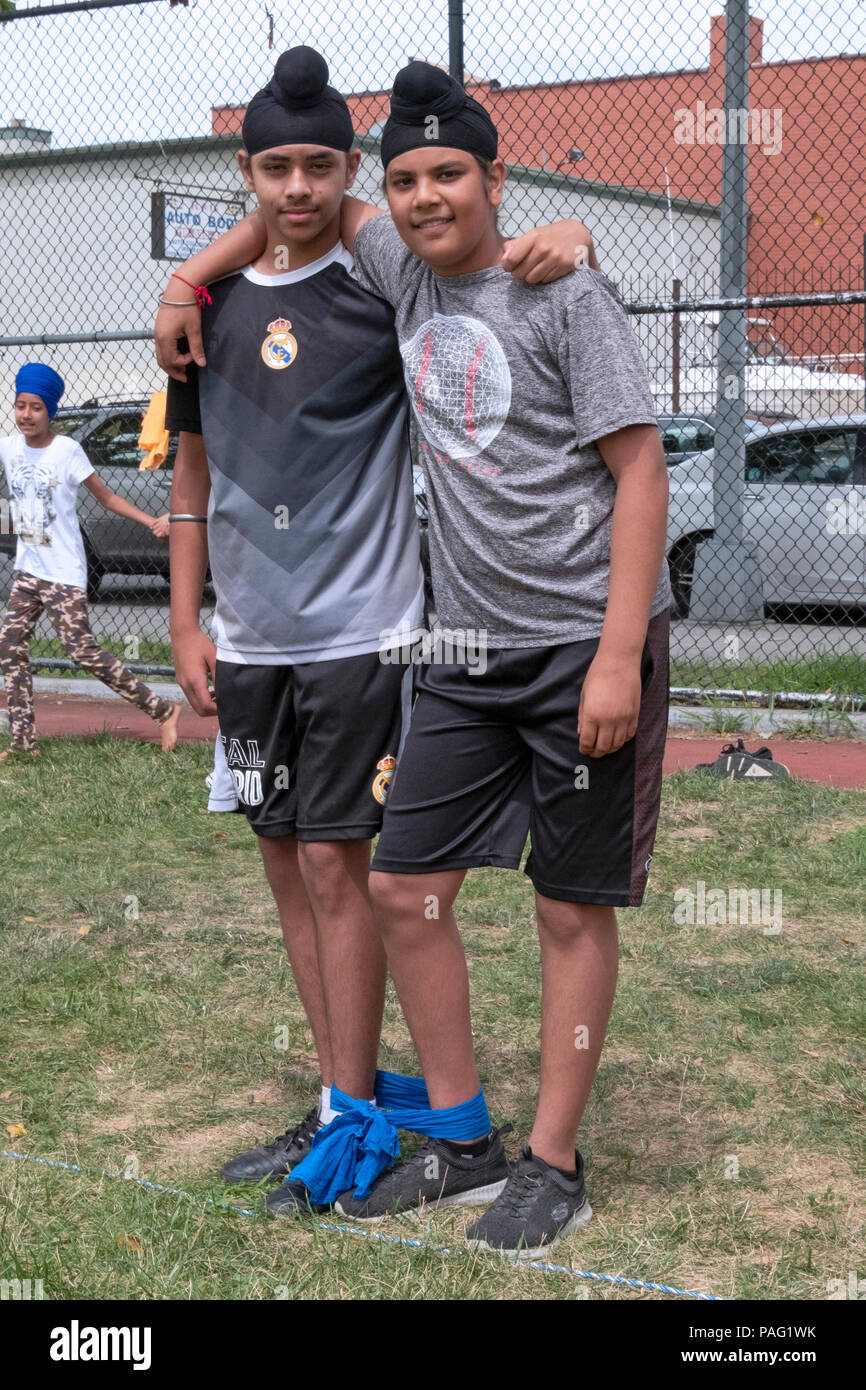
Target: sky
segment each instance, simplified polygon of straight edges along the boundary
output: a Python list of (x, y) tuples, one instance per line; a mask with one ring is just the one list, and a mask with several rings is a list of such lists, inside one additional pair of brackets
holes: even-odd
[[(388, 88), (397, 68), (413, 57), (448, 63), (447, 0), (308, 0), (195, 0), (173, 9), (164, 1), (113, 9), (0, 23), (0, 126), (22, 116), (29, 125), (51, 130), (53, 147), (135, 140), (167, 139), (209, 133), (211, 106), (242, 103), (268, 80), (278, 53), (296, 43), (310, 43), (328, 58), (332, 83), (344, 92)], [(482, 79), (497, 78), (503, 86), (707, 66), (709, 51), (709, 16), (724, 12), (723, 0), (692, 0), (660, 4), (655, 0), (601, 0), (590, 5), (559, 0), (465, 0), (465, 72)], [(752, 8), (764, 21), (764, 57), (769, 61), (865, 51), (866, 0), (768, 0)], [(273, 18), (274, 48), (269, 50), (269, 13)]]

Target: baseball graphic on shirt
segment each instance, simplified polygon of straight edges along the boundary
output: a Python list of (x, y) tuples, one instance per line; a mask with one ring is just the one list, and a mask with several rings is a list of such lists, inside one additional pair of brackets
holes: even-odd
[(473, 457), (489, 447), (505, 423), (511, 402), (511, 374), (504, 351), (492, 330), (478, 319), (463, 315), (448, 316), (437, 314), (420, 326), (412, 338), (400, 346), (407, 388), (416, 419), (430, 445), (457, 460)]

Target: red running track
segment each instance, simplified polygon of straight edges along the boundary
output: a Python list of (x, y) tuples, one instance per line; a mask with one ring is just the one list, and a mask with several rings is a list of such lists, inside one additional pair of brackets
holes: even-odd
[[(118, 738), (159, 742), (158, 727), (136, 708), (118, 700), (101, 700), (83, 696), (41, 694), (35, 697), (37, 734), (43, 737), (93, 735), (108, 729)], [(760, 736), (745, 738), (746, 747), (753, 750), (768, 741), (777, 761), (784, 762), (794, 776), (839, 787), (866, 788), (866, 742), (848, 739), (830, 740), (791, 740), (774, 736), (768, 740)], [(723, 736), (697, 736), (678, 730), (670, 730), (663, 764), (665, 774), (703, 762), (714, 761), (727, 739)], [(179, 722), (179, 742), (186, 743), (214, 740), (217, 728), (217, 718), (202, 719), (184, 705)]]

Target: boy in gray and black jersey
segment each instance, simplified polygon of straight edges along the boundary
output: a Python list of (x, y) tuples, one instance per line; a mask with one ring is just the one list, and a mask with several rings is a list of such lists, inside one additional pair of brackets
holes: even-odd
[[(255, 263), (213, 285), (202, 319), (208, 363), (169, 383), (167, 425), (181, 434), (172, 495), (172, 513), (207, 516), (207, 527), (180, 518), (172, 527), (172, 634), (178, 678), (201, 714), (217, 709), (207, 689), (208, 669), (214, 677), (222, 747), (243, 810), (257, 836), (298, 986), (323, 1070), (320, 1105), (273, 1143), (241, 1155), (221, 1170), (229, 1181), (282, 1177), (306, 1154), (314, 1131), (329, 1120), (332, 1081), (371, 1098), (384, 988), (384, 956), (365, 897), (370, 841), (376, 833), (410, 711), (413, 673), (408, 665), (380, 661), (381, 630), (405, 623), (414, 632), (423, 618), (423, 585), (409, 455), (405, 396), (391, 310), (350, 278), (351, 258), (339, 238), (340, 207), (359, 164), (348, 107), (328, 84), (325, 61), (308, 48), (282, 55), (271, 83), (248, 105), (241, 169), (268, 225), (268, 247)], [(216, 596), (216, 650), (199, 629), (201, 586), (208, 557)], [(176, 277), (166, 298), (177, 298), (186, 277)]]

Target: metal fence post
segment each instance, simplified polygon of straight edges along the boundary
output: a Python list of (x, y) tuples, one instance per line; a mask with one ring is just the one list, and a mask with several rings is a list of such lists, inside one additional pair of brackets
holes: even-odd
[(463, 5), (462, 0), (449, 0), (448, 8), (449, 28), (449, 68), (450, 76), (463, 85), (464, 81), (463, 22)]
[[(764, 616), (760, 564), (743, 535), (743, 504), (745, 461), (745, 313), (741, 309), (721, 311), (718, 353), (717, 417), (713, 463), (714, 537), (697, 545), (689, 616), (697, 619), (748, 620)], [(722, 149), (722, 206), (720, 262), (720, 292), (722, 297), (744, 296), (746, 292), (747, 186), (747, 146), (739, 113), (748, 110), (748, 0), (727, 0), (725, 26), (724, 143)]]

